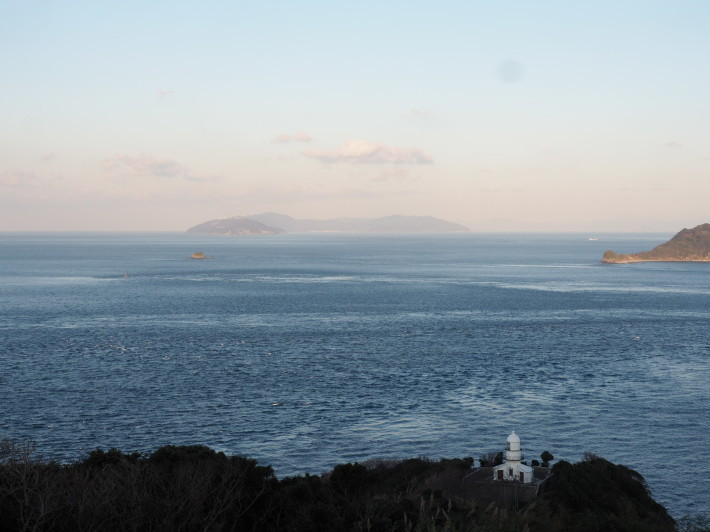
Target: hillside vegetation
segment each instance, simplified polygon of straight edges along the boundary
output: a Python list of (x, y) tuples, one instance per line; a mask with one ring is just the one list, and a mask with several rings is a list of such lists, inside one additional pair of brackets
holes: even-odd
[(478, 504), (461, 490), (463, 478), (472, 471), (473, 458), (432, 461), (422, 458), (394, 461), (340, 464), (326, 474), (277, 479), (272, 468), (240, 456), (229, 456), (203, 446), (165, 446), (148, 455), (96, 449), (79, 463), (59, 464), (34, 458), (32, 443), (0, 441), (0, 530), (141, 530), (338, 531), (342, 530), (401, 531), (600, 531), (676, 531), (676, 525), (663, 507), (652, 499), (644, 480), (637, 472), (594, 456), (575, 465), (564, 461), (556, 463), (537, 500), (516, 511), (496, 504)]
[(617, 254), (609, 250), (604, 253), (602, 261), (606, 263), (623, 263), (649, 261), (710, 261), (710, 224), (705, 223), (692, 229), (684, 229), (675, 235), (671, 240), (648, 251), (632, 254)]

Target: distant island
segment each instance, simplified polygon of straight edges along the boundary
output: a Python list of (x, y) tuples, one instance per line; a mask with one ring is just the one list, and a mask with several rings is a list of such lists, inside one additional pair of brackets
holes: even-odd
[(213, 220), (194, 226), (187, 230), (188, 233), (195, 233), (226, 236), (264, 235), (271, 235), (285, 232), (278, 228), (268, 226), (258, 221), (252, 219), (236, 217), (232, 218)]
[(226, 236), (235, 235), (265, 235), (285, 233), (335, 232), (372, 233), (459, 232), (469, 232), (468, 227), (429, 216), (408, 216), (396, 215), (378, 218), (342, 218), (321, 220), (305, 219), (296, 219), (286, 215), (275, 213), (264, 213), (247, 217), (237, 217), (214, 220), (203, 223), (190, 228), (186, 232)]
[(694, 262), (710, 262), (710, 224), (706, 223), (691, 229), (683, 229), (667, 242), (656, 247), (649, 251), (632, 254), (618, 254), (609, 250), (603, 254), (602, 263), (625, 263), (655, 261)]

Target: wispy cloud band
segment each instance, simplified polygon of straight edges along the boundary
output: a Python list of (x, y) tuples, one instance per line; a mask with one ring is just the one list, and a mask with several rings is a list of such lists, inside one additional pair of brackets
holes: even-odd
[(273, 143), (290, 143), (294, 142), (303, 143), (311, 142), (313, 140), (311, 136), (301, 130), (293, 134), (280, 134), (273, 138)]
[(118, 154), (115, 156), (104, 160), (102, 164), (103, 169), (110, 175), (114, 175), (123, 173), (136, 176), (178, 178), (194, 181), (204, 181), (216, 179), (219, 176), (209, 175), (195, 174), (188, 168), (174, 160), (143, 153), (136, 156), (131, 156), (124, 154)]
[(175, 161), (170, 159), (158, 157), (148, 154), (140, 154), (134, 157), (124, 154), (118, 154), (111, 158), (104, 160), (102, 166), (107, 171), (113, 173), (123, 170), (134, 175), (170, 177), (177, 177), (187, 174), (187, 169)]
[(0, 172), (0, 185), (12, 187), (18, 187), (30, 185), (37, 181), (37, 177), (33, 172), (17, 171), (7, 171), (3, 172)]
[(349, 140), (338, 148), (330, 151), (316, 150), (303, 151), (301, 155), (327, 163), (337, 163), (341, 162), (355, 164), (433, 164), (432, 157), (419, 148), (404, 148), (386, 145), (364, 140), (353, 139)]

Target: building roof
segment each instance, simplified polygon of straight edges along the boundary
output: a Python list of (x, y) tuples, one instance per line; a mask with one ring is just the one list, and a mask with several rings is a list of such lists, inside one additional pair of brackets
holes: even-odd
[(515, 432), (514, 430), (513, 430), (506, 440), (508, 443), (515, 442), (520, 442), (520, 438), (519, 437)]

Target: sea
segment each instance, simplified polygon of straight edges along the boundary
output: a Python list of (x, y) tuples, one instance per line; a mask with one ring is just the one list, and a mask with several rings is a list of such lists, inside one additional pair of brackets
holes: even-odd
[[(512, 429), (520, 436), (527, 459), (538, 459), (543, 450), (574, 463), (590, 452), (638, 471), (646, 480), (654, 497), (676, 517), (710, 513), (710, 263), (645, 263), (606, 265), (599, 260), (606, 249), (627, 253), (649, 250), (673, 234), (319, 234), (225, 237), (177, 233), (0, 233), (0, 438), (33, 439), (41, 456), (58, 461), (79, 461), (96, 448), (148, 453), (163, 445), (199, 444), (271, 465), (279, 478), (307, 473), (320, 474), (341, 463), (382, 459), (478, 457), (502, 450)], [(199, 250), (210, 258), (190, 259)]]

